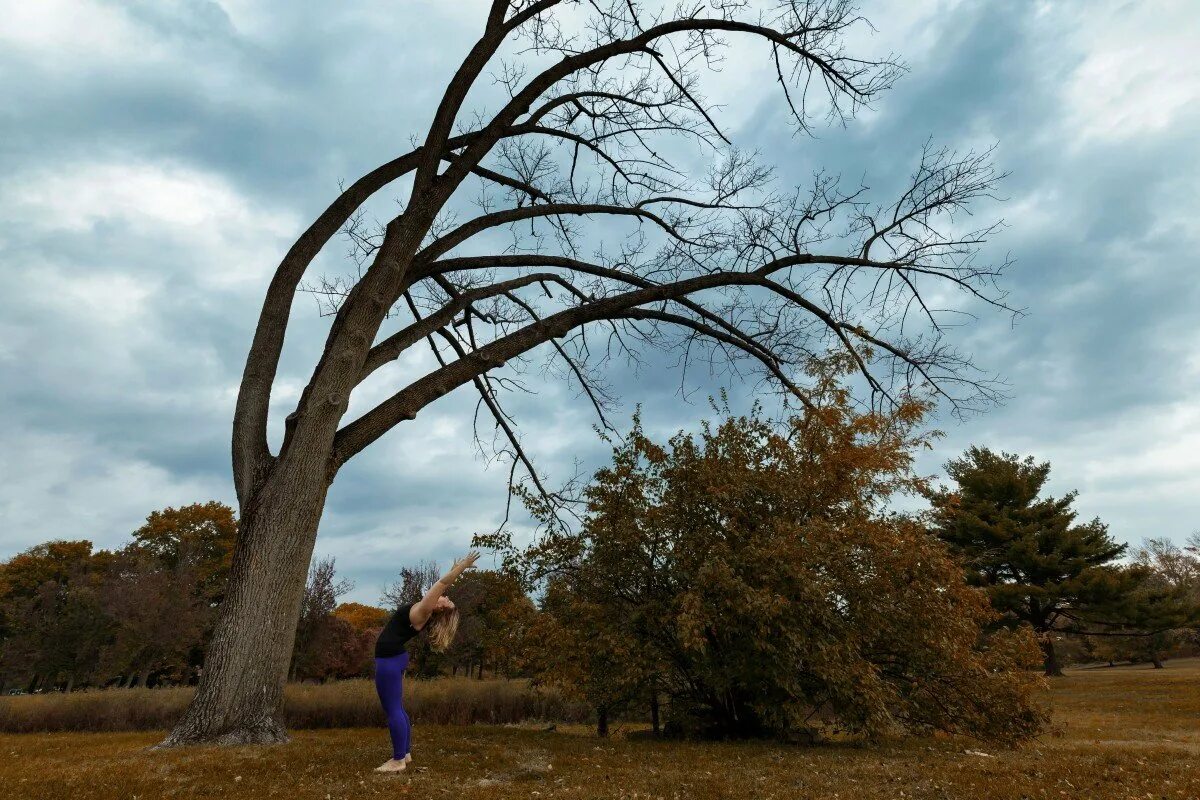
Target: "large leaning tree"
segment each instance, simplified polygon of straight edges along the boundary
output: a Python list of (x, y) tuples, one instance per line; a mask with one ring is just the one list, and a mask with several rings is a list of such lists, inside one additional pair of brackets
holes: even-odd
[[(834, 176), (818, 175), (809, 187), (780, 189), (757, 160), (735, 149), (701, 88), (704, 74), (724, 66), (731, 47), (753, 45), (772, 68), (780, 99), (802, 131), (822, 120), (842, 122), (888, 87), (902, 69), (894, 60), (862, 58), (848, 51), (846, 34), (864, 24), (849, 0), (712, 0), (653, 6), (640, 0), (496, 0), (480, 7), (479, 35), (454, 73), (418, 146), (351, 183), (293, 244), (271, 279), (245, 366), (233, 422), (232, 455), (241, 522), (229, 582), (196, 697), (164, 744), (275, 742), (287, 739), (278, 714), (307, 569), (327, 491), (344, 463), (439, 398), (463, 386), (477, 393), (505, 453), (542, 488), (501, 400), (534, 351), (551, 360), (601, 414), (612, 399), (601, 377), (610, 358), (638, 358), (654, 347), (674, 351), (684, 366), (699, 359), (744, 375), (753, 371), (805, 405), (804, 363), (833, 346), (853, 356), (872, 401), (888, 403), (918, 383), (958, 406), (986, 401), (992, 389), (942, 337), (940, 312), (953, 289), (966, 300), (1003, 304), (992, 283), (998, 269), (974, 262), (975, 249), (995, 227), (971, 224), (965, 206), (991, 194), (999, 177), (986, 155), (927, 148), (898, 197), (872, 200), (862, 185), (843, 190)], [(340, 230), (349, 234), (362, 261), (354, 278), (318, 283), (332, 302), (327, 340), (274, 453), (268, 443), (268, 407), (294, 299), (316, 257)], [(428, 348), (437, 365), (352, 420), (345, 418), (352, 393), (386, 366)], [(362, 224), (364, 203), (394, 183), (402, 194), (394, 215), (372, 231)]]

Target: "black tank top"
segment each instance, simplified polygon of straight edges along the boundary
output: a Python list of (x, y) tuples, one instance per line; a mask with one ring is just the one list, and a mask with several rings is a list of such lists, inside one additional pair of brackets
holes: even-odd
[(417, 635), (419, 631), (413, 627), (410, 618), (410, 611), (413, 604), (405, 604), (396, 610), (381, 632), (376, 642), (374, 654), (376, 658), (387, 658), (399, 655), (403, 652), (408, 641)]

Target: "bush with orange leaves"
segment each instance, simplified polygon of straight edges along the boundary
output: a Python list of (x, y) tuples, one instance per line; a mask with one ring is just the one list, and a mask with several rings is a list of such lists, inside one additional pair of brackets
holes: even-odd
[(934, 435), (918, 432), (929, 405), (904, 399), (885, 412), (855, 408), (835, 369), (823, 363), (810, 407), (782, 422), (771, 422), (756, 409), (659, 444), (648, 436), (635, 416), (634, 428), (586, 490), (588, 512), (582, 525), (567, 527), (532, 495), (526, 502), (546, 526), (534, 546), (518, 550), (503, 540), (491, 542), (506, 552), (509, 566), (551, 589), (545, 611), (558, 619), (564, 648), (543, 641), (542, 656), (534, 660), (543, 681), (576, 686), (580, 694), (616, 708), (618, 700), (642, 703), (651, 685), (669, 700), (668, 731), (704, 736), (871, 736), (939, 731), (1007, 742), (1028, 738), (1043, 728), (1048, 717), (1039, 704), (1038, 647), (1028, 630), (991, 631), (995, 615), (984, 593), (967, 585), (961, 569), (915, 513), (897, 512), (894, 500), (921, 493), (927, 481), (913, 472), (913, 454)]

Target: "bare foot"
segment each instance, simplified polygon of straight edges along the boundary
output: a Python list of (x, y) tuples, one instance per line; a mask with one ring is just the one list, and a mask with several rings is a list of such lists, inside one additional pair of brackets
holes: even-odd
[(411, 753), (410, 753), (405, 756), (404, 760), (405, 764), (411, 763), (412, 759)]
[(393, 758), (374, 770), (377, 772), (388, 773), (403, 772), (406, 768), (406, 761), (402, 759), (398, 760)]

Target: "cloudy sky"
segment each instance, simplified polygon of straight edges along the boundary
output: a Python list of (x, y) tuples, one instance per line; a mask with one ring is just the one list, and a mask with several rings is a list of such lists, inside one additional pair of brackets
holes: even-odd
[[(481, 27), (480, 2), (368, 0), (0, 0), (0, 271), (0, 447), (0, 559), (49, 538), (89, 538), (102, 547), (118, 546), (152, 509), (215, 498), (232, 503), (227, 440), (237, 381), (270, 270), (293, 239), (346, 182), (402, 151), (427, 122), (445, 82)], [(803, 180), (815, 166), (884, 183), (908, 171), (926, 139), (957, 147), (996, 145), (1006, 202), (980, 211), (1007, 221), (987, 255), (1017, 259), (1004, 284), (1022, 319), (988, 315), (955, 335), (979, 364), (1008, 378), (1011, 400), (967, 421), (936, 420), (947, 435), (921, 465), (929, 473), (972, 442), (1052, 461), (1054, 494), (1077, 488), (1082, 515), (1102, 517), (1123, 542), (1200, 531), (1200, 165), (1200, 14), (1193, 0), (973, 2), (969, 0), (867, 0), (863, 9), (878, 31), (855, 34), (854, 45), (874, 54), (897, 53), (910, 68), (895, 88), (853, 122), (806, 139), (792, 134), (762, 53), (738, 51), (706, 88), (738, 146), (760, 150), (785, 179)], [(357, 583), (353, 598), (371, 602), (399, 564), (421, 558), (447, 559), (477, 531), (493, 529), (505, 506), (505, 468), (486, 465), (472, 445), (470, 396), (447, 397), (344, 469), (331, 494), (318, 545)], [(552, 477), (603, 458), (586, 407), (563, 385), (535, 382), (540, 393), (518, 402), (526, 443)], [(653, 369), (610, 376), (628, 404), (641, 403), (655, 431), (691, 427), (706, 411), (703, 392), (681, 399), (676, 379)], [(326, 325), (309, 296), (297, 298), (275, 402), (281, 410), (297, 397)], [(335, 244), (313, 272), (345, 268)]]

